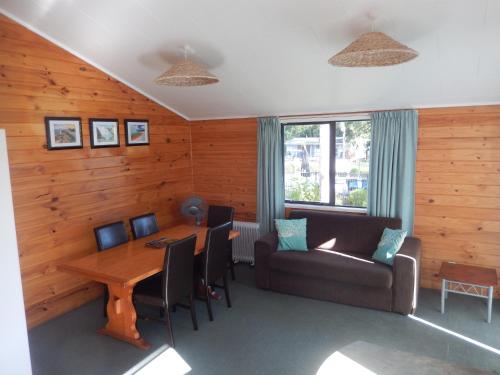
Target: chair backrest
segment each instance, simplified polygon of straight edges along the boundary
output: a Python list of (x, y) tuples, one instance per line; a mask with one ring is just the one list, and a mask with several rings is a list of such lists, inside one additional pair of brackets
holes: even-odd
[(132, 232), (134, 239), (141, 238), (158, 232), (159, 230), (156, 217), (154, 213), (150, 213), (135, 217), (129, 219)]
[(211, 228), (219, 226), (228, 222), (231, 222), (231, 229), (234, 216), (234, 208), (232, 207), (226, 206), (210, 205), (208, 209), (207, 222), (207, 226)]
[(228, 238), (232, 223), (227, 221), (227, 223), (211, 228), (207, 232), (205, 246), (205, 268), (204, 273), (207, 284), (213, 282), (221, 278), (227, 270), (227, 249), (229, 240)]
[(97, 244), (98, 250), (99, 251), (105, 250), (128, 242), (128, 235), (123, 221), (113, 223), (94, 228), (94, 232)]
[(194, 255), (196, 244), (196, 235), (194, 234), (183, 239), (170, 243), (166, 250), (162, 276), (162, 291), (163, 297), (168, 306), (181, 302), (189, 293), (193, 291), (193, 277)]

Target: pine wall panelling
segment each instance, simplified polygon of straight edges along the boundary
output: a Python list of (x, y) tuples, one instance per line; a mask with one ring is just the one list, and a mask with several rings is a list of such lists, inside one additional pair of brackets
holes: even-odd
[[(423, 243), (422, 274), (421, 286), (439, 288), (441, 284), (437, 275), (442, 261), (452, 261), (469, 264), (496, 268), (500, 276), (500, 105), (494, 106), (425, 109), (419, 110), (419, 136), (417, 153), (415, 235), (421, 238)], [(500, 297), (500, 291), (496, 289), (496, 298)]]
[[(0, 128), (6, 129), (25, 303), (29, 326), (34, 326), (97, 297), (102, 291), (100, 285), (74, 275), (58, 271), (56, 265), (62, 261), (82, 256), (96, 251), (92, 227), (152, 211), (157, 214), (160, 226), (166, 226), (178, 220), (178, 202), (193, 190), (190, 148), (190, 130), (188, 122), (148, 99), (116, 80), (7, 18), (0, 15)], [(47, 151), (44, 147), (45, 142), (44, 116), (68, 116), (82, 117), (84, 149)], [(90, 149), (88, 118), (118, 118), (120, 122), (120, 148)], [(125, 147), (123, 122), (125, 118), (147, 118), (150, 124), (150, 146)]]
[(192, 149), (194, 184), (195, 193), (205, 198), (212, 204), (223, 204), (235, 206), (235, 219), (245, 221), (255, 221), (256, 214), (257, 125), (256, 118), (244, 119), (197, 121), (191, 122), (192, 136)]

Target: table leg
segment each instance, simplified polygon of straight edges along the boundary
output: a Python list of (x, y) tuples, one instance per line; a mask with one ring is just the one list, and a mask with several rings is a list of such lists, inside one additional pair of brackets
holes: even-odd
[(488, 303), (487, 322), (490, 323), (491, 323), (492, 308), (493, 296), (493, 287), (490, 286), (488, 289)]
[(444, 279), (442, 279), (441, 292), (441, 314), (444, 314), (445, 310), (445, 304), (446, 286), (446, 280)]
[(110, 283), (108, 286), (109, 298), (107, 308), (108, 322), (104, 328), (98, 330), (98, 333), (111, 336), (118, 339), (125, 341), (143, 349), (147, 349), (151, 346), (146, 341), (142, 339), (136, 327), (137, 315), (132, 300), (133, 286), (123, 286), (119, 284)]

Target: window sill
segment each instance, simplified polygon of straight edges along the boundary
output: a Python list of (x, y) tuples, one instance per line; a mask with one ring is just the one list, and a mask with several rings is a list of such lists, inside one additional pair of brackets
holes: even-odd
[(349, 213), (364, 214), (368, 213), (366, 208), (343, 207), (335, 206), (310, 205), (306, 204), (290, 203), (285, 203), (285, 208), (290, 208), (303, 209), (323, 211), (332, 211)]

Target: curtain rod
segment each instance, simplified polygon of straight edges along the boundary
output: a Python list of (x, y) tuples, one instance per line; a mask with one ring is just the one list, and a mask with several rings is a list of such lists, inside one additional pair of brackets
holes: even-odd
[(410, 110), (415, 110), (415, 108), (400, 108), (400, 109), (378, 110), (360, 111), (346, 112), (326, 113), (310, 114), (296, 115), (292, 115), (278, 116), (278, 117), (283, 119), (292, 118), (297, 118), (320, 117), (342, 116), (349, 115), (369, 115), (370, 113), (377, 112), (393, 111)]

